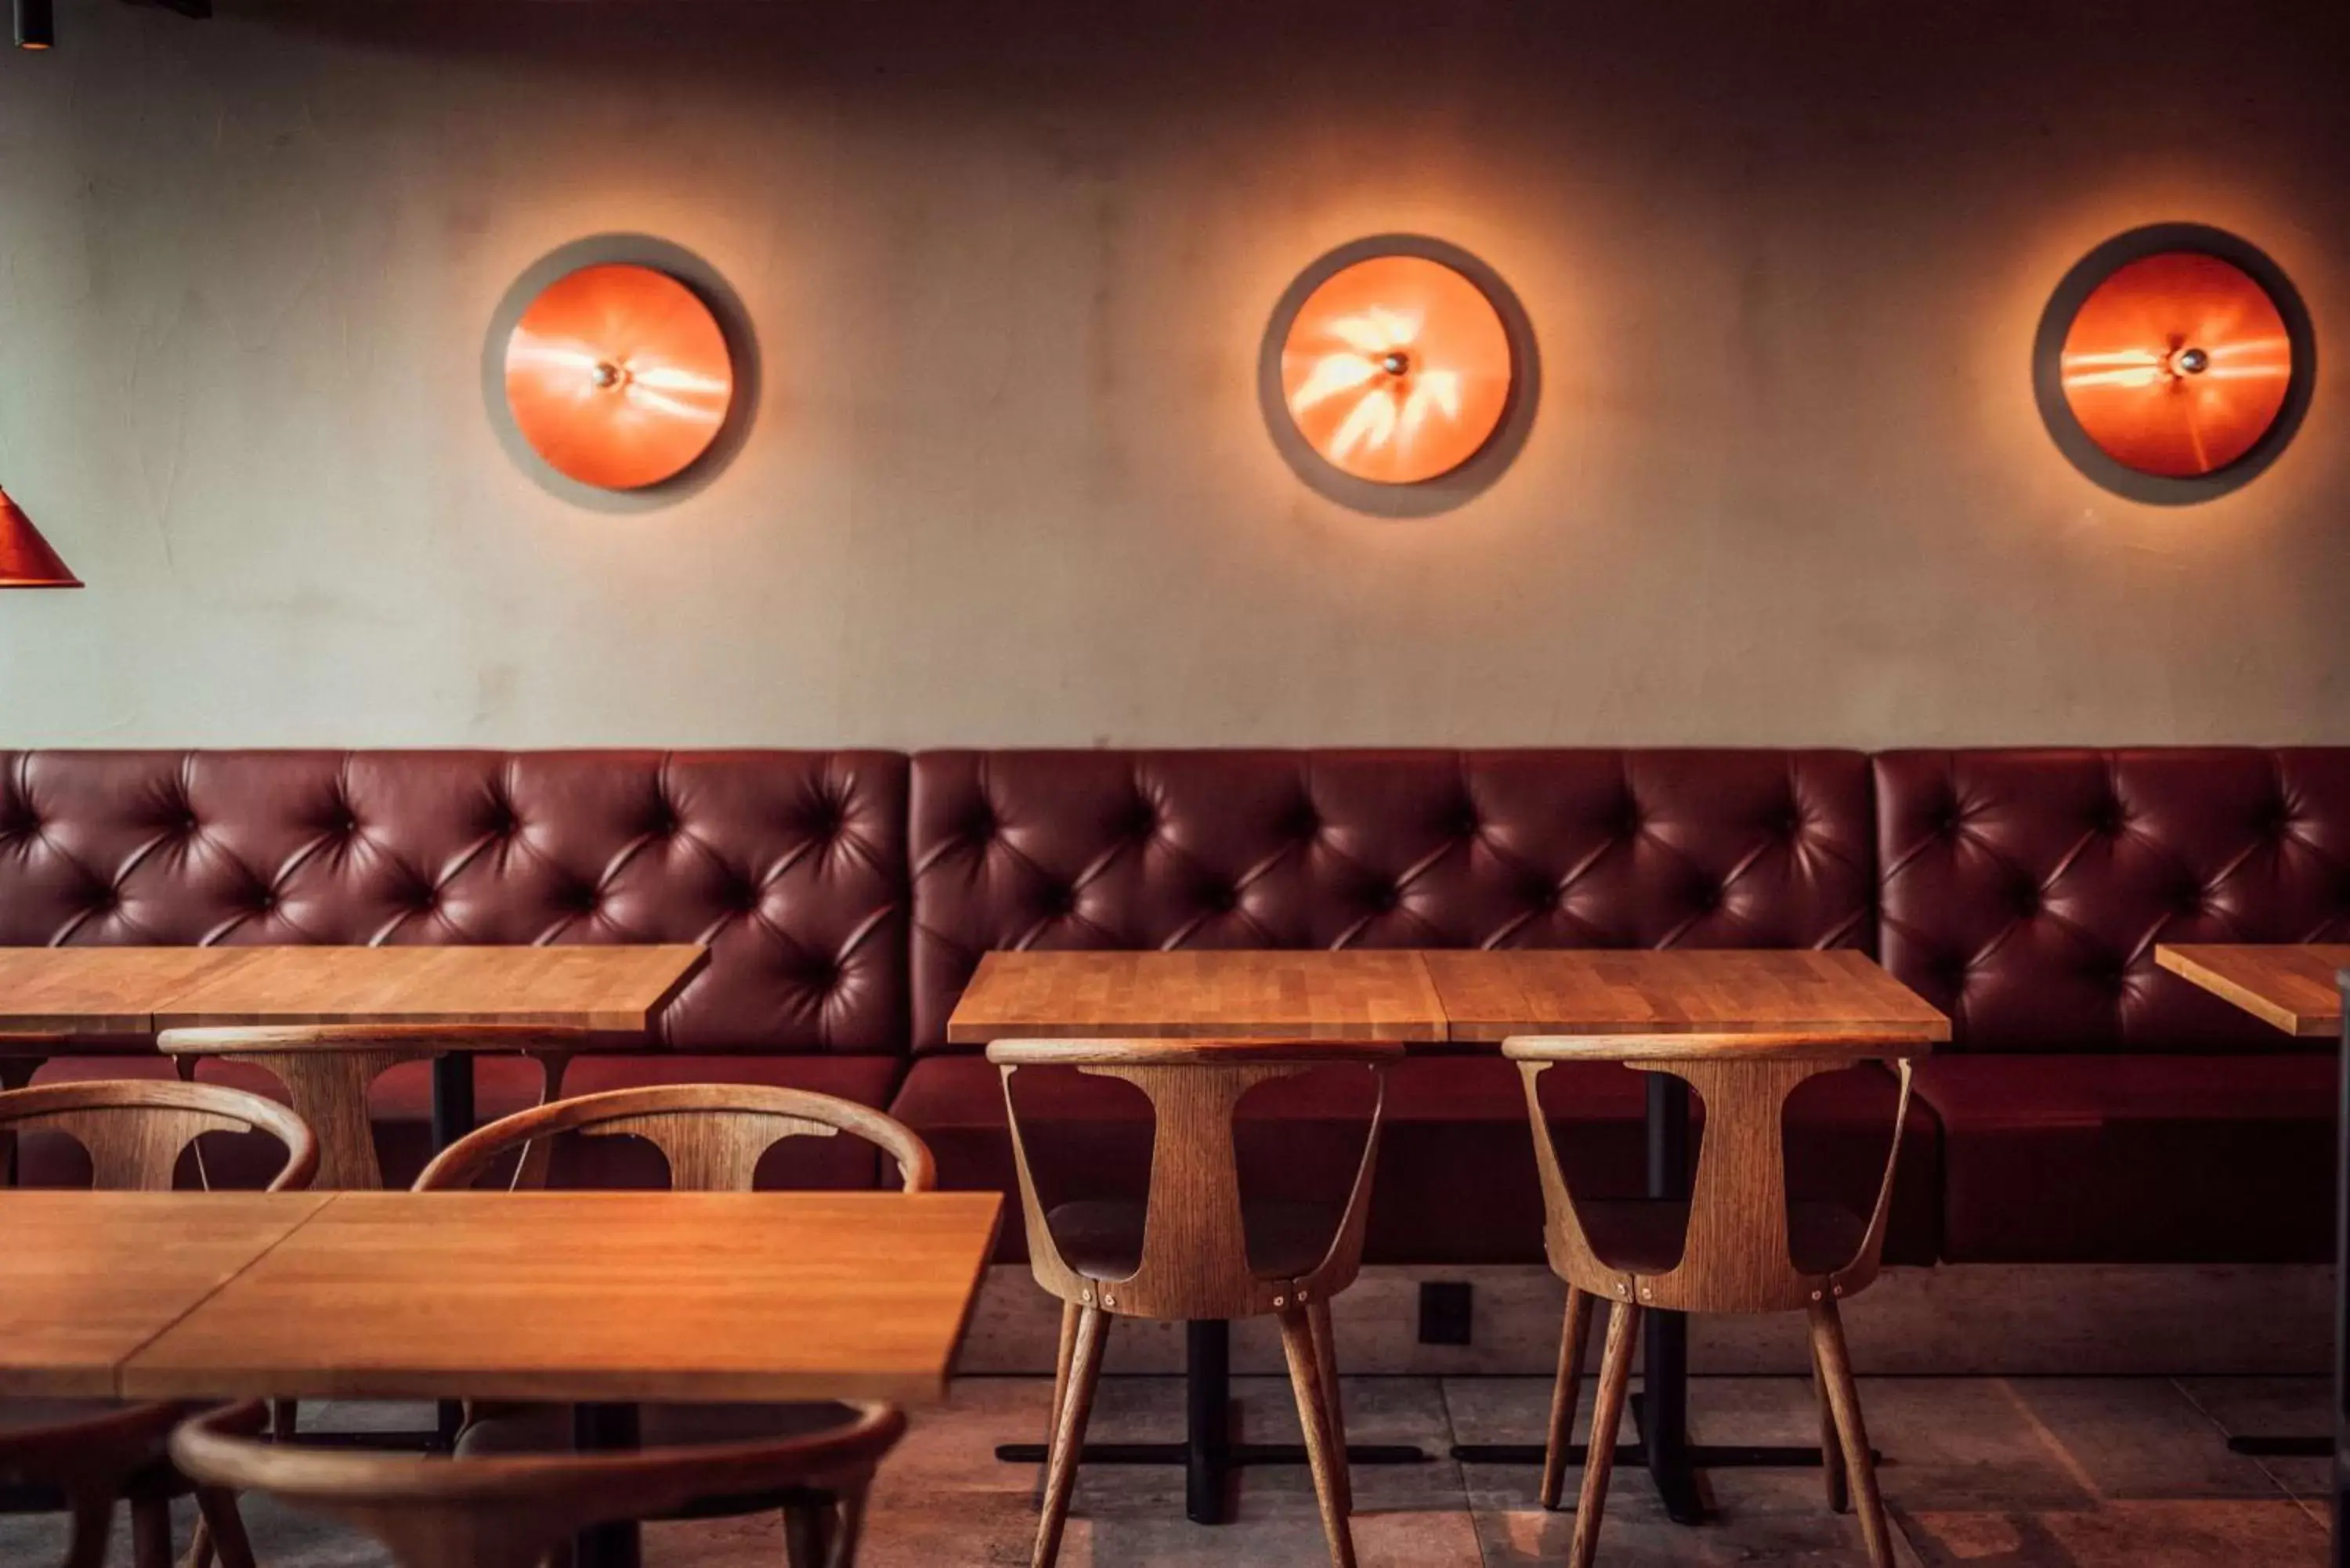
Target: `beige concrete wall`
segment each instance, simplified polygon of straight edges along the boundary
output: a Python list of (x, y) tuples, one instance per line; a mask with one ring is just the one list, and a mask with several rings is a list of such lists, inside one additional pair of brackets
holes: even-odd
[[(208, 25), (104, 0), (61, 0), (57, 52), (0, 57), (0, 476), (91, 585), (79, 594), (0, 596), (0, 743), (886, 743), (2350, 741), (2350, 467), (2334, 376), (2350, 313), (2350, 111), (2340, 5), (1970, 6), (1312, 3), (667, 5), (224, 0)], [(2116, 230), (2165, 218), (2226, 225), (2266, 246), (2302, 285), (2329, 366), (2296, 448), (2235, 497), (2176, 512), (2119, 502), (2063, 463), (2032, 407), (2027, 348), (2045, 293), (2076, 255)], [(1547, 396), (1517, 465), (1466, 509), (1415, 523), (1350, 515), (1297, 483), (1262, 431), (1251, 379), (1263, 320), (1294, 271), (1328, 246), (1380, 230), (1424, 230), (1484, 255), (1527, 302), (1546, 356)], [(496, 446), (476, 385), (482, 328), (508, 280), (547, 249), (609, 229), (652, 232), (702, 253), (734, 283), (764, 342), (767, 400), (739, 462), (701, 494), (649, 517), (576, 511), (533, 487)]]

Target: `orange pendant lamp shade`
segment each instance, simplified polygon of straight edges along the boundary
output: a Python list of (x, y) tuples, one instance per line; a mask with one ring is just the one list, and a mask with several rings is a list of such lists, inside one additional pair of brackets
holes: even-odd
[(2088, 439), (2115, 461), (2142, 474), (2190, 479), (2213, 472), (2242, 459), (2270, 430), (2284, 406), (2294, 370), (2291, 339), (2277, 304), (2252, 276), (2226, 260), (2195, 252), (2175, 251), (2144, 256), (2117, 268), (2085, 298), (2064, 339), (2059, 368), (2064, 398)]
[(527, 306), (510, 336), (505, 354), (505, 392), (516, 426), (533, 449), (555, 470), (580, 483), (609, 490), (639, 490), (675, 477), (708, 451), (724, 425), (733, 395), (733, 369), (724, 336), (710, 308), (684, 283), (650, 267), (618, 264), (586, 266), (557, 279)]
[(1280, 371), (1284, 400), (1301, 436), (1326, 460), (1345, 473), (1381, 484), (1413, 484), (1448, 473), (1473, 458), (1492, 436), (1508, 409), (1513, 369), (1510, 337), (1492, 302), (1467, 276), (1440, 262), (1412, 254), (1382, 254), (1344, 266), (1315, 287), (1298, 309), (1282, 346)]
[(27, 516), (5, 493), (0, 491), (0, 588), (22, 587), (67, 588), (83, 587)]

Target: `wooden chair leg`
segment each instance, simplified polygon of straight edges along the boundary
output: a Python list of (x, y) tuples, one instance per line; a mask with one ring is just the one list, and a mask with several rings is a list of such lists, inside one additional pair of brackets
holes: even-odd
[(1596, 1551), (1621, 1417), (1626, 1400), (1642, 1309), (1629, 1301), (1617, 1301), (1612, 1306), (1569, 1555), (1570, 1568), (1590, 1568)]
[(64, 1568), (105, 1568), (115, 1507), (115, 1489), (109, 1486), (74, 1495), (71, 1500), (71, 1534)]
[[(215, 1551), (222, 1568), (257, 1568), (234, 1493), (212, 1488), (199, 1488), (194, 1494), (200, 1514), (196, 1542), (204, 1548), (207, 1557)], [(196, 1558), (196, 1545), (191, 1545), (191, 1568), (205, 1568), (204, 1561)]]
[(1058, 1417), (1049, 1453), (1043, 1506), (1031, 1568), (1052, 1568), (1056, 1562), (1073, 1490), (1078, 1458), (1098, 1380), (1110, 1314), (1097, 1307), (1084, 1307), (1081, 1312), (1074, 1345), (1067, 1393)]
[(173, 1568), (172, 1529), (169, 1501), (159, 1495), (136, 1498), (130, 1505), (131, 1522), (134, 1568)]
[(1308, 1311), (1293, 1305), (1278, 1314), (1284, 1348), (1334, 1568), (1355, 1568), (1356, 1560), (1347, 1516), (1341, 1507), (1336, 1471), (1346, 1464), (1343, 1451), (1336, 1450), (1329, 1428), (1327, 1407), (1322, 1388)]
[(1308, 1319), (1315, 1357), (1317, 1378), (1323, 1394), (1333, 1452), (1336, 1457), (1335, 1472), (1341, 1513), (1352, 1515), (1351, 1469), (1346, 1459), (1347, 1440), (1343, 1404), (1330, 1309), (1326, 1299), (1309, 1303)]
[(834, 1510), (829, 1503), (810, 1503), (785, 1508), (783, 1516), (786, 1562), (790, 1568), (829, 1568), (834, 1542)]
[(1866, 1551), (1872, 1568), (1890, 1568), (1894, 1561), (1868, 1440), (1837, 1310), (1833, 1300), (1822, 1300), (1809, 1307), (1813, 1344), (1842, 1444), (1856, 1509), (1860, 1516)]
[(1080, 1314), (1083, 1309), (1076, 1302), (1065, 1302), (1056, 1355), (1055, 1385), (1051, 1407), (1048, 1413), (1046, 1444), (1048, 1449), (1057, 1429), (1060, 1411), (1066, 1401)]
[(1832, 1511), (1842, 1514), (1850, 1509), (1850, 1492), (1840, 1436), (1829, 1397), (1826, 1378), (1815, 1348), (1812, 1356), (1824, 1478), (1827, 1503)]
[(1593, 1297), (1571, 1285), (1567, 1289), (1562, 1334), (1539, 1495), (1541, 1506), (1546, 1510), (1556, 1510), (1562, 1494), (1575, 1411), (1577, 1402)]
[(860, 1541), (868, 1492), (866, 1483), (842, 1491), (838, 1507), (838, 1518), (834, 1540), (833, 1555), (828, 1568), (854, 1568)]

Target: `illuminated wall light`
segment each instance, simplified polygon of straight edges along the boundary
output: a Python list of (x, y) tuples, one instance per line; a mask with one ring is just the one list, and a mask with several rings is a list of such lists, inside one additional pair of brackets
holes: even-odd
[(2315, 363), (2308, 318), (2289, 282), (2266, 256), (2236, 236), (2198, 225), (2167, 224), (2134, 231), (2099, 247), (2065, 275), (2043, 315), (2034, 349), (2035, 388), (2043, 415), (2061, 451), (2087, 475), (2116, 493), (2158, 504), (2185, 504), (2223, 493), (2254, 478), (2289, 442), (2307, 405)]
[(1418, 236), (1381, 236), (1333, 251), (1299, 275), (1275, 309), (1260, 355), (1260, 397), (1274, 442), (1297, 473), (1323, 493), (1359, 510), (1390, 515), (1425, 514), (1457, 505), (1492, 481), (1521, 445), (1534, 409), (1534, 358), (1532, 331), (1515, 298), (1488, 266), (1457, 247)]
[(556, 280), (530, 303), (510, 334), (505, 358), (505, 395), (521, 434), (550, 466), (582, 483), (610, 490), (637, 490), (671, 480), (707, 452), (724, 422), (733, 389), (732, 364), (723, 333), (710, 308), (679, 280), (639, 265), (604, 265), (582, 268)]

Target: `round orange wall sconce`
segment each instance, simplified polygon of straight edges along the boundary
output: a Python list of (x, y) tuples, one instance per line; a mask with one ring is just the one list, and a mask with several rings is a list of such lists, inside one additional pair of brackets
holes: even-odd
[(1319, 492), (1358, 510), (1386, 515), (1424, 515), (1460, 504), (1492, 483), (1523, 443), (1534, 406), (1534, 337), (1522, 306), (1490, 267), (1459, 248), (1421, 236), (1390, 235), (1359, 241), (1320, 258), (1293, 284), (1274, 313), (1260, 356), (1260, 400), (1271, 432), (1290, 466)]
[(546, 486), (577, 502), (606, 510), (635, 510), (664, 504), (707, 480), (738, 441), (751, 402), (749, 339), (739, 306), (700, 259), (660, 242), (635, 236), (610, 236), (566, 247), (535, 265), (507, 292), (484, 346), (484, 378), (495, 427), (512, 456)]
[(2291, 284), (2267, 256), (2233, 234), (2199, 225), (2165, 224), (2130, 232), (2099, 247), (2065, 275), (2043, 317), (2034, 348), (2035, 391), (2043, 418), (2060, 450), (2091, 480), (2130, 499), (2167, 504), (2188, 504), (2227, 493), (2254, 478), (2288, 444), (2307, 407), (2314, 379), (2314, 347), (2307, 314)]

